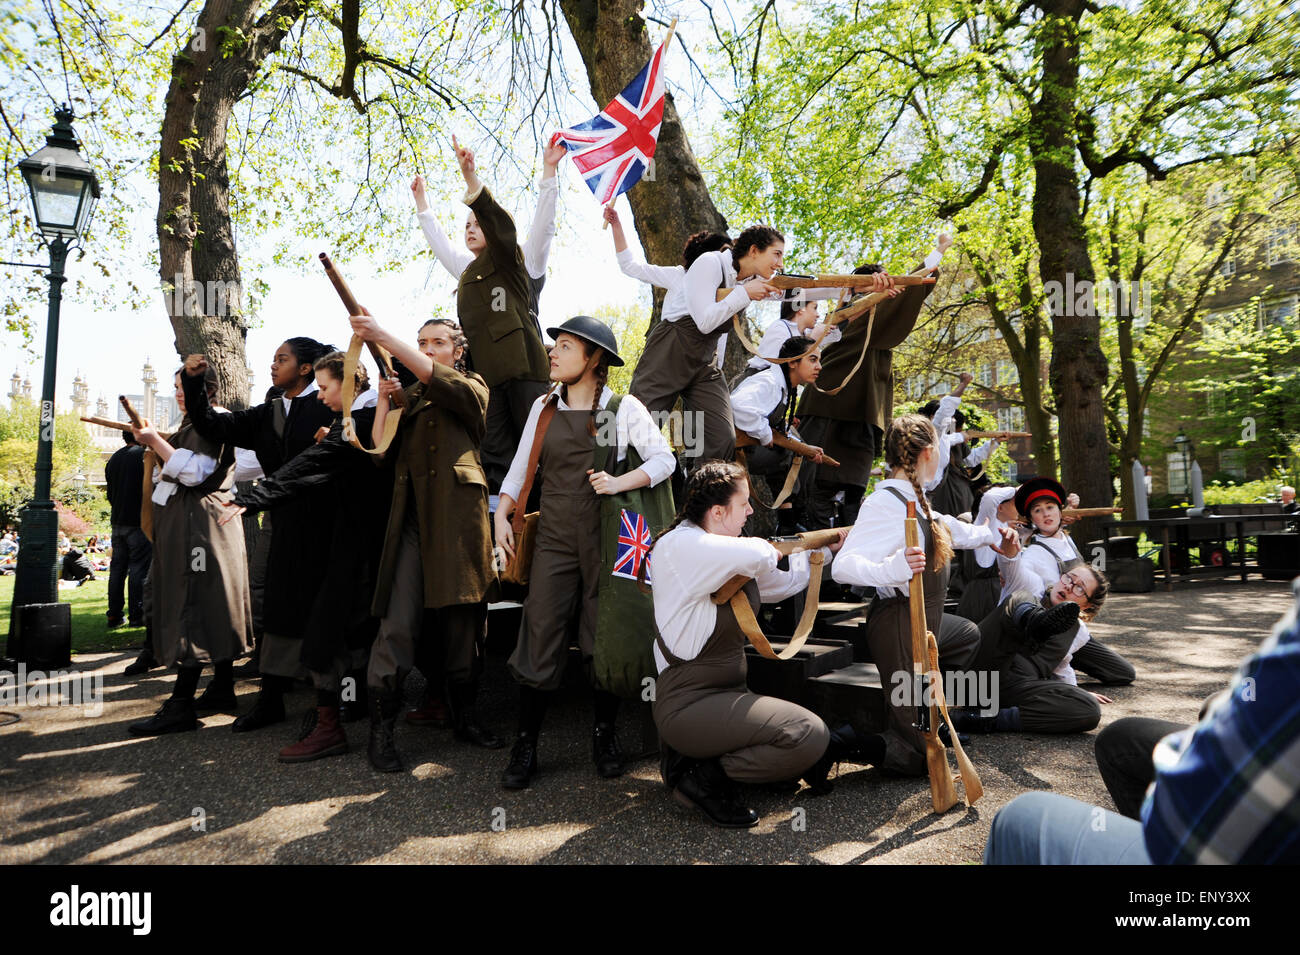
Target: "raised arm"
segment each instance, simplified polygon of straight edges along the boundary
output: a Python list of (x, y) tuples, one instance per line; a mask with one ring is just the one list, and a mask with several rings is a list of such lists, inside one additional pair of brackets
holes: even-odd
[(528, 235), (522, 245), (525, 267), (532, 278), (536, 279), (545, 276), (551, 244), (556, 232), (555, 225), (558, 185), (557, 172), (559, 163), (568, 152), (563, 143), (555, 142), (543, 152), (543, 173), (539, 188), (538, 201)]
[(190, 355), (186, 360), (181, 379), (187, 414), (196, 431), (204, 438), (215, 443), (227, 444), (243, 448), (253, 448), (264, 429), (270, 406), (265, 403), (240, 411), (215, 412), (209, 400), (203, 381), (203, 374), (207, 367), (206, 359), (200, 355)]
[(438, 261), (452, 277), (458, 279), (474, 256), (465, 249), (456, 247), (442, 229), (428, 204), (424, 177), (417, 175), (411, 185), (417, 211), (417, 218), (427, 243)]

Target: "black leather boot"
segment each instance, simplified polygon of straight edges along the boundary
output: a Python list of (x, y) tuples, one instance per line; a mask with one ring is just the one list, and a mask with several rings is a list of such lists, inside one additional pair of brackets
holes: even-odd
[(214, 680), (206, 687), (204, 691), (194, 702), (194, 710), (201, 712), (237, 712), (237, 701), (233, 683), (223, 684)]
[(394, 741), (395, 722), (402, 702), (395, 692), (391, 693), (371, 687), (368, 694), (368, 704), (370, 719), (370, 730), (368, 754), (372, 768), (380, 772), (400, 772), (404, 768)]
[(1068, 601), (1046, 609), (1036, 604), (1020, 604), (1015, 608), (1014, 618), (1027, 640), (1034, 644), (1041, 644), (1053, 635), (1061, 633), (1073, 626), (1078, 620), (1080, 609), (1078, 604)]
[(682, 775), (696, 762), (673, 749), (661, 739), (659, 744), (660, 752), (660, 766), (661, 778), (665, 785), (670, 791), (675, 789)]
[(185, 699), (170, 698), (165, 701), (160, 709), (153, 717), (133, 724), (128, 728), (131, 734), (137, 736), (150, 736), (197, 730), (198, 723), (192, 699)]
[(594, 724), (592, 741), (593, 757), (598, 775), (604, 778), (615, 778), (621, 776), (624, 772), (623, 756), (617, 738), (615, 723), (602, 723)]
[(151, 646), (146, 646), (139, 654), (135, 660), (125, 668), (124, 675), (133, 676), (143, 674), (162, 665), (154, 656)]
[(232, 732), (249, 732), (284, 721), (286, 717), (282, 691), (276, 688), (269, 688), (266, 681), (275, 678), (263, 677), (263, 685), (251, 711), (239, 717), (232, 723)]
[(518, 731), (509, 762), (501, 778), (503, 788), (514, 790), (527, 788), (539, 771), (537, 748), (540, 730), (549, 698), (549, 694), (527, 686), (520, 686)]
[(718, 760), (715, 758), (697, 762), (683, 773), (673, 794), (674, 799), (683, 806), (703, 812), (714, 824), (724, 828), (750, 828), (758, 823), (759, 817), (756, 812), (743, 806), (737, 801), (732, 783), (726, 776)]
[(521, 733), (517, 737), (511, 753), (510, 760), (501, 778), (503, 789), (518, 790), (528, 788), (533, 777), (537, 775), (539, 769), (537, 755), (537, 735)]
[(453, 718), (453, 730), (456, 738), (485, 749), (497, 749), (505, 747), (505, 740), (483, 727), (478, 721), (476, 710), (477, 682), (453, 683), (448, 686)]

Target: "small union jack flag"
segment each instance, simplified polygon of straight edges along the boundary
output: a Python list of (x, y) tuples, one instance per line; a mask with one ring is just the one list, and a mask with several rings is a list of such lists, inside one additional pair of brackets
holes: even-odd
[(655, 50), (651, 59), (632, 82), (601, 112), (589, 120), (556, 133), (552, 141), (563, 142), (590, 189), (603, 206), (640, 181), (655, 152), (664, 110), (664, 93), (662, 65), (666, 41)]
[(620, 524), (615, 561), (612, 573), (613, 576), (636, 580), (642, 561), (645, 561), (645, 582), (650, 585), (650, 552), (653, 540), (648, 524), (642, 516), (626, 509), (620, 509)]

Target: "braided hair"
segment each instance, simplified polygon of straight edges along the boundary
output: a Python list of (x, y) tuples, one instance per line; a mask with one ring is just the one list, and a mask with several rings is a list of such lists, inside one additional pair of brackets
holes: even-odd
[(596, 421), (600, 408), (600, 400), (608, 381), (609, 355), (605, 350), (584, 338), (573, 336), (580, 342), (585, 358), (590, 359), (593, 352), (599, 350), (601, 354), (594, 371), (596, 381), (588, 425), (588, 433), (593, 437), (597, 435)]
[[(782, 343), (777, 356), (779, 360), (790, 359), (801, 359), (816, 347), (811, 341), (801, 334), (795, 334)], [(787, 394), (787, 406), (784, 425), (784, 432), (788, 435), (795, 416), (797, 397), (792, 381), (790, 367), (792, 362), (784, 361), (778, 364), (784, 378)]]
[[(706, 513), (714, 506), (726, 506), (739, 489), (739, 482), (748, 480), (748, 471), (737, 463), (714, 459), (702, 462), (690, 473), (685, 482), (682, 505), (671, 523), (655, 537), (650, 549), (651, 554), (659, 541), (684, 521), (689, 521), (702, 527)], [(642, 592), (648, 592), (644, 580), (647, 561), (643, 560), (638, 571), (637, 583)]]
[(939, 437), (931, 420), (919, 414), (908, 414), (895, 419), (891, 424), (884, 438), (885, 461), (890, 470), (901, 469), (906, 474), (930, 527), (933, 544), (928, 570), (933, 573), (942, 569), (953, 556), (951, 535), (943, 522), (935, 519), (917, 472), (918, 457), (927, 448), (939, 448)]

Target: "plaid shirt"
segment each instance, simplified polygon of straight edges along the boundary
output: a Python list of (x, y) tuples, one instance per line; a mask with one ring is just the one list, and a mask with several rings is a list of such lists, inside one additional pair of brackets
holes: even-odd
[(1255, 864), (1300, 863), (1300, 582), (1292, 582), (1297, 604), (1239, 670), (1229, 690), (1196, 727), (1166, 736), (1155, 749), (1156, 781), (1148, 791), (1141, 813), (1147, 850), (1154, 863)]

